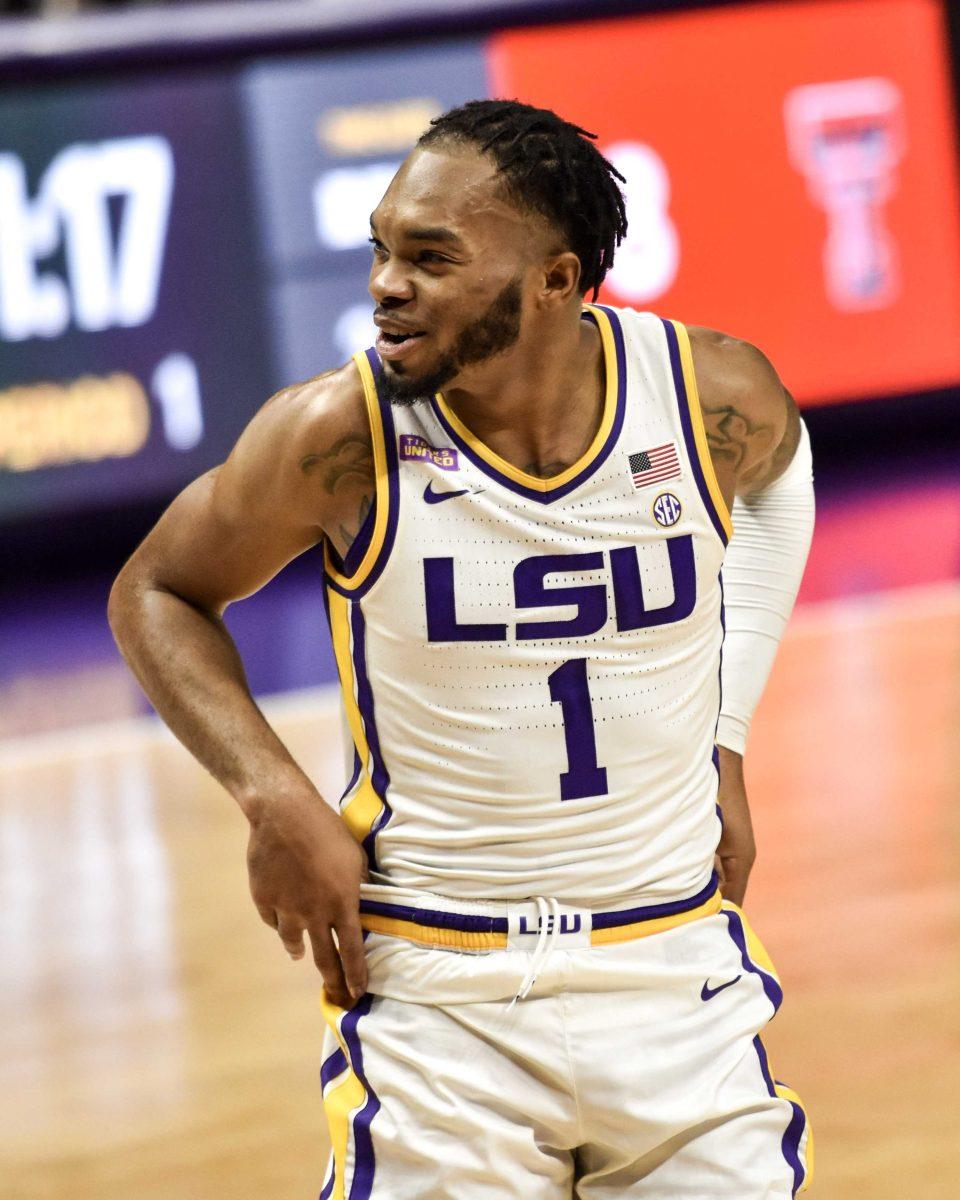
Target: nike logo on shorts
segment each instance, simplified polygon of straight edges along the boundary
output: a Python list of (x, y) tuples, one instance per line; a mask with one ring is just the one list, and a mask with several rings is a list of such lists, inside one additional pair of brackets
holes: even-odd
[(432, 480), (427, 486), (423, 494), (423, 499), (429, 504), (435, 504), (467, 494), (472, 490), (468, 488), (458, 490), (437, 492), (432, 489)]
[(711, 999), (719, 993), (735, 984), (743, 976), (739, 974), (736, 977), (714, 988), (710, 988), (709, 983), (709, 979), (705, 981), (701, 990), (701, 1000), (706, 1001)]

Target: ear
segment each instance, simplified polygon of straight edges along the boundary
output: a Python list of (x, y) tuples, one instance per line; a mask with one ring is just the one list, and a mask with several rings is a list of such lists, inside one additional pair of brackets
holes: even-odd
[(539, 297), (540, 303), (546, 307), (565, 307), (575, 294), (579, 299), (578, 289), (581, 273), (581, 265), (577, 256), (571, 251), (564, 251), (549, 256), (543, 263), (543, 279), (541, 292)]

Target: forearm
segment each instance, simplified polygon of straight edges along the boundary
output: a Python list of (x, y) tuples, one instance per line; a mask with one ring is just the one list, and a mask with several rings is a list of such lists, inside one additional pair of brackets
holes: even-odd
[(722, 703), (717, 735), (717, 744), (743, 755), (751, 719), (762, 694), (798, 591), (812, 535), (814, 516), (812, 465), (808, 437), (804, 428), (793, 462), (773, 485), (751, 497), (735, 501), (733, 512), (734, 534), (727, 551), (723, 573), (726, 630), (721, 671)]
[(222, 619), (161, 588), (140, 583), (121, 575), (110, 596), (109, 617), (112, 631), (123, 656), (161, 717), (181, 742), (231, 794), (249, 816), (267, 795), (311, 788), (309, 781), (259, 710), (250, 692), (239, 653)]

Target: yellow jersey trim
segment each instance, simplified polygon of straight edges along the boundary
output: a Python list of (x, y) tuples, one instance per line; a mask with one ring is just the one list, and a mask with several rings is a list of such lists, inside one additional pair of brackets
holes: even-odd
[(558, 475), (545, 479), (530, 475), (508, 462), (488, 447), (468, 429), (447, 404), (441, 393), (436, 393), (435, 400), (444, 417), (459, 437), (480, 457), (489, 465), (512, 481), (535, 491), (546, 493), (571, 481), (588, 468), (606, 444), (615, 421), (619, 388), (616, 347), (609, 317), (598, 307), (588, 304), (583, 307), (594, 317), (601, 337), (605, 366), (605, 388), (604, 409), (599, 428), (586, 452), (572, 465)]
[(326, 574), (338, 585), (346, 590), (354, 590), (364, 583), (378, 560), (383, 547), (389, 522), (389, 480), (384, 428), (374, 376), (365, 352), (359, 352), (352, 357), (360, 374), (371, 434), (374, 462), (376, 509), (373, 531), (370, 542), (356, 571), (347, 577), (334, 564), (328, 544), (324, 544), (324, 557)]
[(686, 327), (678, 320), (670, 320), (676, 332), (692, 428), (701, 469), (716, 513), (729, 539), (733, 533), (732, 519), (718, 483), (706, 435), (689, 337)]

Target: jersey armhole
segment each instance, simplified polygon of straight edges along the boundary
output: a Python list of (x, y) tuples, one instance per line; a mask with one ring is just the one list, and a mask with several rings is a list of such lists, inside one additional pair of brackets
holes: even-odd
[(325, 544), (326, 559), (341, 577), (353, 578), (365, 556), (373, 537), (375, 526), (377, 505), (375, 494), (371, 505), (358, 531), (345, 556), (341, 556), (334, 545), (328, 539)]
[(375, 372), (381, 368), (374, 350), (357, 353), (354, 357), (361, 379), (371, 435), (374, 464), (375, 488), (373, 504), (346, 556), (341, 560), (327, 540), (324, 545), (324, 561), (326, 578), (331, 587), (345, 595), (357, 598), (368, 590), (379, 576), (389, 555), (396, 530), (398, 511), (398, 490), (396, 448), (392, 416), (388, 402), (380, 402), (377, 390)]
[(691, 347), (686, 327), (680, 321), (666, 320), (664, 322), (681, 423), (688, 456), (702, 500), (721, 541), (726, 545), (733, 533), (731, 516), (719, 486), (709, 449), (695, 373)]

